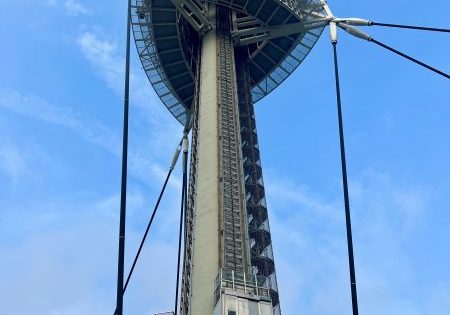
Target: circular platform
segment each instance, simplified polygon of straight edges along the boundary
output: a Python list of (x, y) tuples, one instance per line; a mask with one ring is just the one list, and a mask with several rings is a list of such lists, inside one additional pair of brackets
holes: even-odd
[[(134, 36), (139, 56), (148, 78), (156, 92), (164, 104), (169, 110), (182, 124), (186, 124), (186, 115), (190, 111), (195, 92), (196, 73), (201, 36), (177, 10), (170, 0), (134, 0), (132, 14), (132, 23)], [(313, 47), (323, 31), (323, 26), (310, 30), (301, 30), (297, 33), (274, 38), (264, 38), (259, 41), (241, 45), (248, 53), (252, 99), (255, 103), (271, 92), (287, 78), (300, 64), (305, 58)], [(195, 0), (204, 5), (209, 2), (230, 8), (236, 20), (249, 21), (247, 24), (255, 23), (262, 27), (281, 26), (292, 24), (303, 23), (307, 24), (321, 16), (325, 15), (320, 0), (218, 0)]]

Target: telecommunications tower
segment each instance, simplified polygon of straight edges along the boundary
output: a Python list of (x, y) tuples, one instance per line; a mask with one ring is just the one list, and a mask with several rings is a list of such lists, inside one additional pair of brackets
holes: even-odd
[(325, 2), (318, 0), (134, 0), (132, 7), (132, 27), (140, 59), (150, 81), (159, 97), (175, 118), (192, 132), (188, 201), (184, 224), (184, 261), (182, 269), (181, 315), (281, 315), (276, 275), (254, 111), (254, 104), (272, 91), (292, 73), (312, 49), (328, 22)]
[[(340, 149), (352, 308), (352, 315), (359, 315), (346, 160), (337, 48), (338, 40), (338, 27), (357, 38), (370, 42), (448, 79), (450, 75), (379, 41), (358, 27), (376, 26), (446, 33), (450, 33), (450, 29), (376, 22), (358, 18), (338, 18), (333, 15), (325, 0), (128, 0), (124, 103), (124, 116), (121, 187), (116, 315), (123, 315), (123, 298), (172, 172), (182, 149), (183, 153), (183, 172), (178, 244), (177, 275), (174, 309), (170, 314), (193, 315), (281, 315), (281, 310), (268, 217), (254, 109), (254, 104), (275, 89), (300, 65), (316, 43), (325, 27), (329, 26), (331, 43), (333, 48)], [(183, 139), (178, 146), (149, 222), (127, 277), (124, 282), (125, 239), (130, 71), (130, 33), (133, 32), (139, 57), (150, 82), (166, 107), (184, 127)], [(189, 131), (192, 136), (188, 184), (188, 171)]]

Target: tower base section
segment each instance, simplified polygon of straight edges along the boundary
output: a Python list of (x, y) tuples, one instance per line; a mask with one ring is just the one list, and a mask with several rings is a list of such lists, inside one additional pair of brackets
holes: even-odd
[(239, 273), (232, 271), (221, 270), (220, 273), (216, 279), (214, 315), (272, 315), (273, 311), (272, 302), (270, 296), (270, 292), (269, 279), (264, 277)]

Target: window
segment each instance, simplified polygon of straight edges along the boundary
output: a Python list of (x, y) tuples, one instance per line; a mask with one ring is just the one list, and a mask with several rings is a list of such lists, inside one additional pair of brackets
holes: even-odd
[(228, 311), (228, 315), (236, 315), (236, 311)]

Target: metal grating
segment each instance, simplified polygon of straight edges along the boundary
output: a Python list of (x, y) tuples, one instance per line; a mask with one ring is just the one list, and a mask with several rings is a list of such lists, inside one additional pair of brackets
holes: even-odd
[[(156, 38), (152, 26), (154, 22), (150, 5), (153, 1), (141, 0), (134, 0), (132, 8), (132, 23), (133, 33), (138, 53), (144, 70), (155, 91), (164, 104), (180, 123), (185, 124), (187, 111), (183, 102), (169, 80), (167, 73), (167, 69), (168, 65), (163, 66), (160, 52), (158, 50)], [(166, 1), (167, 5), (159, 8), (160, 11), (176, 13), (176, 9), (170, 3), (170, 1)], [(179, 61), (175, 61), (172, 66), (183, 66), (184, 60)], [(176, 18), (172, 23), (166, 22), (176, 28)]]

